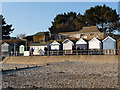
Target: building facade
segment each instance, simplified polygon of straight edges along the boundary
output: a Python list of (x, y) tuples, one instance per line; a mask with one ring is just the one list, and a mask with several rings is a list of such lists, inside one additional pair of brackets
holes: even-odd
[(30, 46), (30, 52), (33, 48), (33, 55), (44, 55), (45, 50), (43, 49), (47, 48), (49, 51), (49, 43), (32, 43)]
[(63, 50), (72, 50), (72, 47), (73, 49), (74, 44), (71, 40), (67, 39), (66, 39), (62, 42), (63, 46)]
[(117, 41), (117, 49), (120, 50), (120, 37)]
[(109, 36), (107, 37), (102, 41), (103, 45), (103, 49), (116, 49), (116, 40)]
[(88, 43), (89, 45), (89, 49), (101, 49), (102, 44), (101, 41), (94, 37), (95, 38), (91, 39)]
[(53, 50), (60, 50), (61, 48), (61, 44), (59, 42), (55, 41), (53, 41), (50, 45), (50, 49)]
[(98, 29), (98, 26), (85, 26), (87, 27), (82, 27), (84, 28), (79, 31), (71, 32), (67, 32), (59, 33), (59, 38), (61, 34), (61, 36), (76, 38), (81, 38), (90, 40), (91, 39), (94, 37), (98, 38), (99, 39), (103, 39), (105, 35), (104, 32), (100, 32)]
[(47, 42), (49, 39), (49, 32), (39, 32), (34, 35), (33, 36), (33, 42)]
[(79, 46), (79, 49), (87, 49), (88, 47), (87, 42), (82, 38), (80, 38), (76, 43), (76, 50)]

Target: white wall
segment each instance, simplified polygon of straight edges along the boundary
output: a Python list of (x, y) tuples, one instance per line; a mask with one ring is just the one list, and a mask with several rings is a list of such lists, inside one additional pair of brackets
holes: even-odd
[(30, 46), (30, 50), (32, 47), (34, 50), (33, 54), (36, 55), (44, 55), (44, 48), (48, 46)]
[(59, 45), (51, 45), (51, 50), (59, 50)]
[(63, 46), (63, 50), (72, 50), (73, 43), (69, 42), (68, 43), (64, 43)]
[(101, 43), (96, 41), (91, 41), (93, 42), (89, 42), (89, 49), (101, 49)]
[(48, 46), (47, 45), (45, 46), (30, 46), (30, 50), (32, 47), (34, 50), (38, 50), (42, 49), (44, 52), (44, 48)]
[(4, 52), (8, 52), (9, 50), (8, 46), (9, 48), (9, 44), (5, 43), (4, 42), (1, 46), (1, 51)]
[(75, 43), (78, 44), (87, 44), (86, 40), (85, 42), (82, 38), (80, 39)]

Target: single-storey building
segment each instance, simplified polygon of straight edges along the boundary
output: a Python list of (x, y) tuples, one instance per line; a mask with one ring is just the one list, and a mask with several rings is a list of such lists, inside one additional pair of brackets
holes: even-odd
[(2, 42), (1, 48), (1, 52), (2, 56), (5, 56), (10, 54), (11, 48), (10, 44), (5, 42), (3, 44)]
[(72, 47), (73, 49), (74, 44), (71, 40), (67, 39), (66, 39), (62, 42), (63, 46), (63, 50), (72, 50)]
[(1, 52), (9, 52), (9, 47), (10, 45), (9, 44), (5, 42), (5, 44), (4, 42), (1, 46)]
[(65, 54), (72, 54), (72, 51), (75, 44), (74, 43), (74, 42), (68, 39), (66, 39), (62, 42), (63, 46), (63, 49)]
[(19, 48), (19, 53), (22, 54), (23, 54), (25, 50), (25, 46), (24, 45), (20, 45)]
[(61, 43), (57, 41), (53, 41), (50, 45), (50, 55), (59, 55), (61, 51), (62, 47), (62, 44)]
[(76, 43), (76, 50), (79, 46), (79, 49), (87, 49), (88, 48), (87, 41), (82, 38), (80, 38)]
[(53, 41), (50, 45), (50, 49), (53, 50), (60, 50), (61, 48), (61, 44), (59, 42), (55, 41)]
[(103, 45), (104, 54), (116, 54), (116, 40), (109, 36), (107, 37), (102, 41)]
[(89, 49), (101, 49), (102, 45), (101, 41), (94, 37), (94, 38), (89, 41), (88, 43), (89, 47), (88, 45)]
[(32, 43), (30, 46), (30, 52), (33, 48), (33, 55), (44, 55), (45, 50), (43, 49), (47, 48), (49, 51), (49, 43)]
[(102, 41), (103, 45), (103, 49), (116, 49), (116, 40), (109, 36), (107, 37), (103, 40)]

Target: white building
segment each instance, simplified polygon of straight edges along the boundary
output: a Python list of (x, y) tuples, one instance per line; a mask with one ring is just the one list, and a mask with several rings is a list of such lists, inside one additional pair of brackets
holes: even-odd
[(101, 49), (101, 41), (94, 37), (95, 38), (91, 39), (88, 43), (89, 45), (89, 49)]
[(82, 38), (80, 38), (76, 43), (76, 48), (79, 47), (81, 49), (87, 49), (87, 42)]
[(34, 50), (33, 54), (36, 55), (44, 55), (44, 51), (45, 53), (44, 49), (46, 46), (49, 50), (49, 43), (32, 43), (34, 44), (30, 45), (30, 50), (33, 49)]
[(61, 44), (59, 42), (55, 41), (53, 41), (50, 45), (50, 49), (53, 50), (60, 50), (61, 48)]
[(7, 43), (3, 43), (1, 46), (2, 49), (0, 50), (3, 52), (8, 52), (9, 50), (9, 44)]
[(72, 50), (72, 47), (73, 49), (74, 44), (71, 40), (67, 39), (66, 39), (62, 42), (63, 46), (63, 50)]

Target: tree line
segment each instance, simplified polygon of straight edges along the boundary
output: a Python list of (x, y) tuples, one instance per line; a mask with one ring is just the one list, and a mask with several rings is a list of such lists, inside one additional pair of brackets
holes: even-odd
[[(99, 25), (102, 27), (98, 28), (102, 31), (111, 33), (111, 32), (115, 30), (119, 30), (120, 26), (119, 22), (118, 24), (119, 16), (116, 11), (117, 10), (114, 10), (111, 8), (105, 5), (101, 6), (97, 5), (98, 6), (92, 7), (91, 8), (86, 10), (84, 14), (84, 15), (79, 14), (81, 13), (77, 14), (76, 12), (71, 12), (59, 14), (56, 16), (52, 22), (52, 26), (49, 28), (49, 32), (50, 30), (51, 34), (55, 34), (53, 35), (63, 32), (65, 32), (78, 31), (82, 29), (82, 27), (87, 26)], [(104, 28), (104, 24), (108, 25), (107, 24), (109, 25), (105, 27)]]

